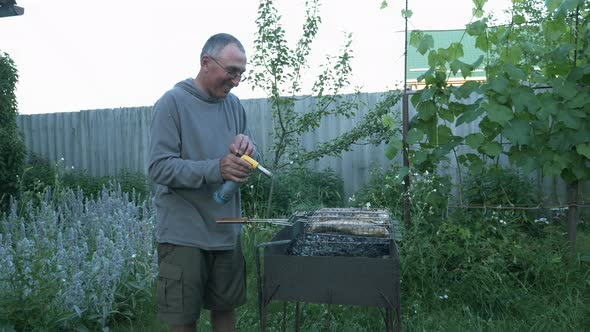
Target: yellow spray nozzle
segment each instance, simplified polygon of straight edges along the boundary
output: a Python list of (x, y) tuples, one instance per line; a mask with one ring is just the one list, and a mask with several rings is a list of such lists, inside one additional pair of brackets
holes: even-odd
[(255, 169), (257, 169), (267, 176), (272, 177), (272, 173), (267, 169), (261, 165), (255, 160), (247, 155), (242, 155), (240, 158), (246, 161)]

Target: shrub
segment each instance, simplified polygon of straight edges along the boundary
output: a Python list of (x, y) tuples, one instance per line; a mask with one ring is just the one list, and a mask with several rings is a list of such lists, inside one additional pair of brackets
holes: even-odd
[(464, 185), (464, 196), (467, 204), (478, 205), (496, 206), (498, 205), (509, 206), (536, 205), (541, 201), (540, 190), (531, 179), (517, 170), (506, 168), (496, 165), (492, 165), (483, 169), (483, 171), (476, 174), (470, 173), (466, 178)]
[(494, 218), (498, 220), (511, 220), (515, 223), (526, 226), (524, 229), (534, 234), (538, 229), (538, 221), (547, 222), (547, 218), (541, 218), (540, 210), (534, 209), (526, 209), (529, 207), (534, 207), (542, 203), (541, 192), (541, 188), (537, 185), (527, 176), (516, 170), (509, 168), (503, 168), (497, 165), (487, 166), (481, 173), (475, 174), (471, 173), (467, 175), (464, 186), (464, 195), (466, 204), (472, 206), (478, 206), (489, 207), (479, 212), (475, 210), (468, 210), (463, 213), (468, 216), (482, 216), (482, 212), (488, 218)]
[(281, 173), (277, 174), (271, 179), (256, 172), (241, 188), (242, 202), (244, 215), (251, 217), (262, 217), (266, 215), (267, 204), (270, 187), (270, 181), (275, 181), (271, 212), (271, 217), (287, 216), (296, 211), (311, 211), (323, 207), (341, 207), (343, 203), (343, 197), (344, 187), (342, 178), (329, 168), (319, 171), (313, 171), (303, 167), (292, 167)]
[(126, 169), (122, 169), (117, 176), (92, 176), (88, 174), (86, 170), (71, 169), (65, 171), (61, 177), (60, 181), (64, 187), (75, 189), (79, 188), (81, 190), (89, 197), (96, 197), (102, 190), (105, 186), (109, 186), (109, 183), (113, 181), (118, 183), (121, 187), (121, 191), (135, 195), (138, 200), (142, 200), (148, 197), (149, 193), (149, 189), (147, 183), (147, 178), (143, 173), (131, 171)]
[[(566, 244), (562, 235), (563, 229), (557, 225), (540, 225), (538, 233), (534, 236), (522, 231), (520, 225), (513, 220), (503, 220), (488, 214), (465, 214), (458, 212), (439, 224), (423, 227), (421, 220), (405, 233), (400, 248), (404, 297), (408, 306), (417, 305), (426, 310), (455, 306), (459, 308), (467, 306), (484, 320), (497, 319), (507, 315), (516, 320), (527, 320), (529, 312), (535, 312), (530, 303), (541, 302), (552, 303), (561, 310), (587, 303), (590, 299), (569, 294), (590, 294), (590, 284), (584, 281), (590, 272), (590, 264), (569, 259)], [(546, 315), (547, 310), (539, 310), (537, 314)]]
[[(354, 195), (348, 199), (351, 206), (368, 207), (380, 207), (387, 208), (391, 211), (393, 215), (400, 217), (404, 215), (404, 193), (403, 178), (399, 177), (400, 168), (394, 165), (387, 169), (372, 167), (369, 181)], [(411, 184), (409, 192), (411, 205), (411, 211), (412, 219), (426, 217), (430, 219), (435, 218), (441, 219), (446, 213), (448, 200), (450, 193), (450, 179), (427, 171), (421, 174), (417, 173), (411, 174)]]
[(48, 159), (33, 152), (29, 152), (26, 161), (22, 177), (21, 191), (38, 191), (39, 188), (43, 189), (48, 186), (52, 186), (55, 184), (57, 171), (55, 167)]
[(14, 63), (7, 53), (0, 53), (0, 211), (7, 208), (7, 204), (10, 196), (17, 194), (18, 184), (18, 176), (22, 174), (25, 149), (21, 134), (16, 126), (17, 104), (15, 93), (16, 84), (18, 79), (18, 74)]
[(120, 187), (113, 186), (102, 190), (95, 199), (85, 199), (81, 191), (66, 189), (53, 192), (45, 190), (41, 203), (34, 207), (29, 201), (24, 213), (18, 213), (14, 200), (9, 214), (0, 218), (0, 320), (3, 324), (2, 328), (21, 331), (62, 330), (78, 330), (82, 327), (93, 330), (105, 329), (111, 321), (123, 318), (133, 318), (142, 303), (151, 301), (153, 283), (156, 275), (156, 257), (154, 243), (155, 214), (149, 200), (139, 203), (133, 200), (129, 204), (129, 196), (121, 191)]

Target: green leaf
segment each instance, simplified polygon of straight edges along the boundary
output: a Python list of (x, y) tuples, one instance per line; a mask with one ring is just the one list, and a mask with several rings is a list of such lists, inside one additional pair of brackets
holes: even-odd
[(502, 134), (508, 139), (509, 139), (512, 144), (519, 145), (528, 145), (530, 142), (530, 136), (529, 134), (530, 130), (530, 126), (528, 122), (523, 120), (518, 119), (514, 119), (507, 123), (509, 124), (503, 128)]
[(550, 41), (556, 42), (560, 40), (567, 32), (567, 27), (564, 20), (560, 17), (552, 19), (546, 21), (542, 23), (544, 33), (546, 38)]
[(470, 65), (465, 63), (461, 63), (460, 70), (462, 75), (464, 79), (470, 76), (471, 76), (471, 72), (472, 72), (474, 68)]
[(483, 52), (487, 52), (489, 49), (489, 42), (487, 36), (484, 34), (476, 36), (476, 40), (475, 47), (483, 51)]
[(530, 173), (536, 170), (540, 167), (537, 158), (530, 158), (536, 151), (532, 150), (526, 146), (517, 146), (513, 145), (510, 149), (508, 155), (509, 153), (509, 160), (522, 168), (523, 172)]
[(487, 28), (487, 20), (485, 19), (483, 20), (476, 21), (466, 25), (466, 32), (471, 36), (479, 36), (483, 35)]
[(581, 125), (580, 117), (576, 113), (573, 109), (563, 109), (558, 112), (557, 116), (557, 120), (562, 123), (567, 127), (573, 129), (579, 129)]
[(543, 165), (543, 175), (548, 176), (559, 176), (561, 172), (561, 167), (557, 163), (549, 161), (544, 164)]
[(575, 10), (582, 0), (563, 0), (561, 3), (561, 4), (558, 9), (558, 13), (565, 12), (571, 12)]
[(503, 69), (508, 75), (511, 79), (520, 80), (524, 81), (528, 78), (525, 71), (509, 63), (508, 63), (504, 65)]
[(384, 0), (381, 2), (380, 9), (383, 9), (387, 7), (388, 5), (388, 4), (387, 0)]
[(456, 75), (460, 68), (460, 65), (461, 61), (456, 59), (450, 63), (450, 69), (454, 76), (455, 75)]
[(408, 19), (412, 17), (413, 13), (412, 10), (408, 10), (402, 9), (401, 13), (403, 18), (408, 18)]
[(480, 68), (481, 65), (484, 59), (484, 57), (485, 56), (481, 55), (470, 65), (474, 68)]
[(521, 15), (517, 15), (519, 14), (512, 16), (512, 22), (515, 24), (521, 24), (526, 23), (526, 19)]
[(562, 0), (545, 0), (545, 5), (547, 9), (548, 12), (551, 13), (555, 11), (560, 5)]
[(412, 30), (410, 34), (410, 45), (414, 47), (414, 48), (418, 48), (419, 45), (424, 36), (424, 34), (422, 31), (418, 30)]
[(418, 52), (422, 55), (423, 55), (430, 49), (434, 46), (434, 41), (432, 36), (425, 33), (419, 44), (417, 48)]
[(464, 83), (459, 87), (459, 88), (454, 91), (454, 94), (457, 99), (460, 99), (469, 98), (472, 93), (474, 93), (478, 92), (478, 90), (481, 84), (479, 82), (473, 81), (468, 81)]
[(481, 147), (482, 152), (491, 157), (496, 157), (500, 155), (503, 149), (501, 144), (497, 142), (488, 142), (484, 144)]
[(473, 15), (478, 18), (481, 18), (484, 14), (483, 7), (487, 0), (472, 0), (474, 5), (474, 7), (472, 10)]
[(385, 127), (389, 129), (393, 129), (397, 126), (393, 118), (388, 114), (384, 114), (382, 117), (382, 122)]
[(456, 43), (451, 43), (451, 45), (447, 48), (448, 52), (448, 60), (449, 62), (455, 60), (455, 59), (463, 57), (464, 55), (463, 45), (460, 43), (458, 43), (454, 42)]
[(454, 137), (450, 128), (444, 125), (439, 125), (437, 128), (437, 140), (436, 144), (439, 145), (443, 145), (449, 143), (452, 139)]
[[(463, 107), (464, 109), (464, 105), (456, 103), (451, 103), (450, 105), (449, 103), (449, 108), (440, 108), (438, 114), (440, 118), (451, 123), (453, 123), (455, 119), (454, 110), (457, 107)], [(458, 114), (462, 112), (462, 110), (457, 110)], [(455, 107), (454, 104), (459, 104)]]
[(521, 47), (515, 45), (510, 47), (506, 47), (501, 51), (500, 56), (500, 60), (505, 62), (508, 63), (515, 64), (519, 63), (522, 59), (522, 51)]
[(468, 107), (467, 105), (467, 110), (460, 115), (456, 122), (456, 126), (458, 126), (464, 123), (470, 123), (474, 121), (480, 117), (485, 111), (486, 110), (478, 105), (469, 105)]
[(544, 93), (540, 95), (539, 94), (538, 98), (541, 105), (541, 108), (537, 111), (536, 116), (539, 120), (546, 120), (552, 115), (557, 115), (559, 111), (560, 107), (558, 101), (555, 100), (554, 96), (550, 93)]
[(428, 155), (427, 151), (423, 150), (414, 150), (416, 151), (411, 151), (409, 159), (410, 163), (415, 167), (418, 168), (428, 159)]
[(403, 183), (404, 182), (404, 178), (408, 175), (410, 171), (409, 167), (405, 166), (404, 166), (400, 168), (397, 179), (399, 184)]
[(430, 67), (427, 71), (419, 76), (418, 75), (417, 81), (420, 82), (426, 78), (426, 84), (432, 84), (433, 78), (434, 68), (432, 67)]
[(411, 145), (422, 140), (424, 136), (424, 132), (423, 132), (417, 128), (413, 128), (409, 130), (407, 134), (406, 141), (408, 145)]
[(474, 149), (478, 149), (483, 143), (485, 139), (485, 137), (480, 133), (472, 133), (474, 134), (470, 134), (465, 137), (465, 140), (468, 146)]
[(501, 76), (497, 76), (489, 79), (489, 83), (488, 83), (491, 88), (492, 89), (501, 94), (508, 95), (509, 93), (509, 88), (510, 82), (505, 77)]
[(495, 103), (490, 103), (488, 107), (488, 112), (487, 117), (492, 121), (504, 125), (514, 117), (514, 115), (511, 109), (504, 105), (499, 104)]
[(585, 157), (585, 158), (590, 160), (590, 143), (583, 143), (585, 144), (580, 144), (576, 145), (576, 149), (577, 153)]
[(436, 105), (433, 100), (430, 100), (419, 103), (416, 109), (417, 113), (418, 113), (418, 117), (424, 120), (428, 120), (432, 118), (436, 113), (437, 109)]
[(401, 150), (403, 146), (402, 142), (401, 137), (393, 137), (389, 142), (386, 148), (385, 154), (387, 158), (391, 160), (395, 158), (399, 150), (400, 151)]
[(511, 91), (511, 96), (516, 113), (522, 111), (526, 109), (529, 113), (534, 114), (541, 106), (534, 92), (530, 87), (521, 85)]
[(433, 99), (436, 89), (433, 87), (428, 87), (430, 88), (425, 88), (416, 93), (417, 94), (420, 96), (419, 100), (420, 102), (427, 101)]

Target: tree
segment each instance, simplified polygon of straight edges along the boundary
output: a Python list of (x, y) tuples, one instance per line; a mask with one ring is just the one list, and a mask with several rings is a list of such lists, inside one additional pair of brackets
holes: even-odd
[(10, 196), (16, 194), (18, 186), (17, 177), (22, 174), (25, 149), (21, 134), (16, 125), (17, 107), (17, 103), (15, 93), (16, 83), (18, 79), (18, 75), (17, 70), (13, 61), (7, 53), (0, 53), (0, 210), (5, 209), (8, 205)]
[[(349, 78), (352, 72), (350, 64), (352, 57), (352, 35), (348, 35), (339, 55), (326, 57), (326, 62), (323, 66), (311, 89), (311, 95), (314, 99), (305, 112), (298, 112), (295, 108), (296, 101), (310, 97), (300, 97), (303, 91), (302, 84), (303, 71), (308, 68), (308, 57), (321, 21), (319, 14), (319, 0), (308, 0), (305, 4), (305, 17), (302, 32), (294, 47), (289, 46), (285, 36), (285, 31), (280, 23), (281, 18), (271, 0), (260, 0), (256, 23), (258, 27), (255, 43), (255, 52), (252, 61), (254, 66), (253, 75), (254, 86), (265, 91), (270, 102), (273, 124), (271, 158), (265, 162), (275, 173), (291, 163), (303, 164), (312, 160), (317, 160), (327, 155), (336, 156), (343, 151), (350, 150), (353, 144), (365, 142), (377, 144), (393, 135), (393, 131), (378, 124), (384, 112), (388, 112), (390, 107), (396, 103), (394, 94), (389, 96), (359, 124), (352, 130), (341, 136), (319, 145), (311, 151), (304, 150), (300, 144), (302, 135), (317, 129), (323, 119), (329, 116), (341, 116), (349, 118), (360, 106), (355, 94), (350, 98), (340, 93), (349, 85)], [(267, 212), (269, 216), (274, 186), (271, 181)], [(390, 103), (388, 107), (383, 103)]]
[[(473, 0), (477, 7), (474, 12), (480, 19), (467, 25), (466, 33), (476, 37), (476, 46), (489, 55), (472, 64), (461, 62), (462, 46), (459, 40), (446, 48), (432, 49), (432, 43), (420, 32), (413, 33), (411, 41), (424, 55), (427, 51), (430, 69), (422, 76), (427, 86), (411, 98), (418, 114), (412, 119), (408, 143), (417, 143), (418, 148), (410, 152), (413, 168), (429, 168), (441, 161), (450, 152), (455, 152), (458, 161), (477, 172), (485, 162), (477, 153), (470, 152), (458, 155), (456, 148), (463, 143), (487, 158), (497, 159), (501, 155), (506, 155), (510, 161), (527, 172), (538, 171), (547, 176), (560, 176), (567, 184), (569, 193), (568, 230), (571, 249), (575, 249), (576, 211), (579, 182), (590, 180), (590, 15), (590, 2), (585, 0), (548, 0), (544, 11), (540, 10), (540, 3), (526, 5), (520, 0), (513, 0), (512, 22), (503, 26), (491, 26), (480, 10), (486, 0)], [(485, 59), (487, 81), (479, 82), (469, 81), (459, 87), (447, 85), (448, 71), (467, 77)], [(461, 137), (454, 135), (451, 127), (469, 123), (479, 121), (480, 132)], [(459, 102), (474, 93), (482, 96), (474, 103), (469, 105)], [(527, 22), (532, 16), (535, 22)]]

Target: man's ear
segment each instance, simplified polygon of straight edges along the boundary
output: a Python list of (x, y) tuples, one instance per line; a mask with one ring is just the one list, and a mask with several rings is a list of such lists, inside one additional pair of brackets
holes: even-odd
[(208, 68), (204, 68), (210, 63), (209, 59), (210, 60), (208, 56), (207, 55), (203, 55), (200, 60), (201, 69), (202, 68), (206, 69)]

